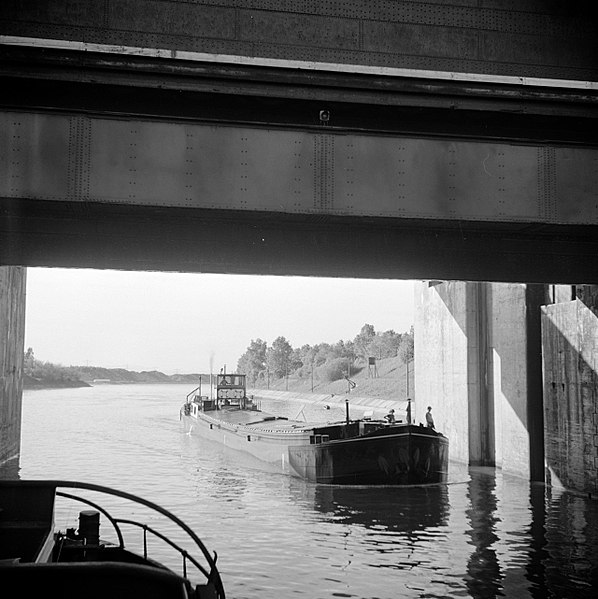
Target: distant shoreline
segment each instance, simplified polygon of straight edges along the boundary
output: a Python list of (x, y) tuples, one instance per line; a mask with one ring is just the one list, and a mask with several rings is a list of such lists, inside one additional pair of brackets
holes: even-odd
[(116, 381), (97, 383), (88, 383), (84, 381), (24, 381), (23, 386), (23, 390), (46, 390), (57, 389), (80, 388), (88, 388), (102, 386), (142, 385), (162, 385), (175, 384), (186, 385), (190, 383), (182, 381)]
[(23, 376), (23, 390), (39, 390), (50, 389), (73, 388), (80, 388), (91, 387), (92, 385), (83, 381), (77, 380), (50, 380), (38, 379), (28, 376)]

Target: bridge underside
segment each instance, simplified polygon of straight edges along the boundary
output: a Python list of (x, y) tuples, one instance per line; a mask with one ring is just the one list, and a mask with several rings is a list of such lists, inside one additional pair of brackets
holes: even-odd
[(250, 66), (203, 64), (154, 58), (107, 56), (99, 53), (4, 46), (1, 79), (5, 91), (1, 116), (2, 171), (9, 174), (0, 185), (0, 264), (238, 273), (575, 283), (596, 281), (598, 248), (598, 167), (598, 142), (593, 93), (577, 89), (554, 90), (492, 83), (422, 80)]
[(256, 213), (55, 201), (3, 199), (1, 203), (3, 229), (0, 249), (3, 264), (56, 267), (76, 267), (137, 270), (378, 278), (477, 280), (577, 283), (596, 281), (598, 243), (591, 227), (538, 227), (522, 225), (488, 226), (446, 222)]

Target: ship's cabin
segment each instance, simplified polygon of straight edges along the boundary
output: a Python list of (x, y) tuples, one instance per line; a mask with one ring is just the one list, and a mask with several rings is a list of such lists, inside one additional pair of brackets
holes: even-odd
[(236, 407), (240, 409), (251, 409), (251, 401), (246, 395), (246, 375), (242, 374), (218, 374), (216, 382), (216, 395), (217, 409), (230, 408)]
[(246, 393), (246, 374), (218, 374), (216, 378), (216, 393), (217, 399), (226, 400), (235, 400), (237, 401), (245, 397)]
[(195, 394), (191, 402), (185, 407), (186, 413), (196, 416), (199, 411), (208, 411), (224, 409), (231, 409), (258, 410), (257, 406), (253, 401), (253, 397), (247, 397), (246, 392), (246, 374), (218, 374), (216, 377), (216, 398), (211, 398), (201, 394), (201, 392)]

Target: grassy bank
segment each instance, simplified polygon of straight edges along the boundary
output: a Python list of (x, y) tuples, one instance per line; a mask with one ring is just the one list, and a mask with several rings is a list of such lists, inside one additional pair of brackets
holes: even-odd
[[(407, 383), (407, 367), (399, 358), (395, 357), (379, 360), (374, 370), (367, 367), (352, 371), (349, 378), (356, 386), (351, 389), (351, 393), (358, 396), (395, 401), (406, 401), (408, 395), (413, 398), (414, 390), (413, 361), (409, 365), (409, 383)], [(287, 379), (270, 380), (269, 389), (273, 390), (306, 393), (312, 393), (312, 378), (296, 378), (290, 377)], [(313, 393), (342, 395), (348, 393), (349, 385), (348, 380), (344, 379), (331, 382), (313, 380)]]

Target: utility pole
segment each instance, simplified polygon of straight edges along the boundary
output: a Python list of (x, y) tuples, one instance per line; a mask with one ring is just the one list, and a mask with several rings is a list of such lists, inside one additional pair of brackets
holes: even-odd
[(351, 376), (350, 369), (350, 361), (348, 357), (347, 359), (347, 376), (345, 377), (348, 382), (348, 388), (347, 393), (349, 394), (351, 391), (351, 387), (350, 374)]

